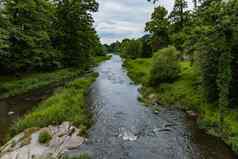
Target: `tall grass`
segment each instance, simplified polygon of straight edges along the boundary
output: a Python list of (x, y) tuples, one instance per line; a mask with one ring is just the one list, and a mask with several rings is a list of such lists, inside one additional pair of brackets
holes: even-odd
[[(68, 68), (64, 69), (58, 70), (51, 72), (46, 72), (34, 73), (23, 75), (21, 76), (23, 77), (9, 76), (0, 76), (0, 98), (5, 98), (11, 96), (13, 96), (29, 92), (29, 91), (41, 88), (47, 86), (52, 83), (55, 83), (63, 81), (67, 79), (73, 79), (79, 76), (79, 75), (83, 73), (83, 70), (79, 68)], [(107, 56), (98, 56), (94, 57), (94, 64), (98, 64), (102, 62), (111, 58), (111, 54)]]
[(35, 73), (27, 75), (24, 76), (20, 78), (12, 77), (8, 77), (8, 80), (6, 80), (6, 77), (0, 77), (1, 80), (0, 81), (1, 82), (0, 89), (0, 98), (1, 98), (18, 95), (19, 94), (25, 93), (31, 90), (40, 88), (48, 85), (52, 83), (54, 83), (65, 80), (65, 79), (74, 78), (80, 75), (81, 71), (77, 68), (68, 68), (66, 69), (58, 70), (51, 72), (39, 73)]
[(96, 78), (97, 74), (92, 74), (92, 75), (85, 77), (80, 78), (73, 81), (65, 86), (65, 88), (58, 92), (54, 95), (41, 103), (30, 113), (26, 115), (15, 123), (12, 127), (11, 131), (11, 135), (14, 135), (28, 128), (37, 127), (45, 127), (52, 124), (60, 124), (64, 121), (69, 121), (73, 123), (73, 124), (81, 129), (83, 133), (90, 127), (91, 122), (90, 118), (90, 114), (87, 109), (85, 102), (85, 95), (88, 88), (91, 84)]

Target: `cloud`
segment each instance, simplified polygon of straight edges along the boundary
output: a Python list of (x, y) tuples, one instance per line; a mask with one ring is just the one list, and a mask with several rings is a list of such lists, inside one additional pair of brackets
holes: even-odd
[[(145, 23), (150, 20), (150, 16), (153, 11), (154, 5), (146, 0), (98, 0), (99, 4), (99, 11), (94, 14), (95, 23), (95, 27), (103, 43), (111, 43), (117, 40), (121, 40), (125, 38), (136, 38), (141, 36), (145, 34), (144, 31)], [(168, 10), (172, 10), (173, 5), (172, 1), (166, 0), (160, 0), (160, 3), (165, 6)]]

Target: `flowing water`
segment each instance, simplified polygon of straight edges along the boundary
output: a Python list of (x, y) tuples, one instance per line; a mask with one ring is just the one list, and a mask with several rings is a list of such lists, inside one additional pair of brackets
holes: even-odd
[(67, 154), (72, 156), (76, 156), (82, 153), (87, 153), (96, 159), (234, 159), (236, 158), (230, 149), (222, 142), (217, 138), (207, 135), (196, 127), (195, 121), (188, 119), (184, 113), (175, 109), (160, 108), (161, 110), (157, 115), (150, 109), (144, 106), (137, 99), (139, 94), (137, 86), (132, 83), (122, 66), (122, 60), (118, 55), (113, 55), (112, 59), (103, 63), (97, 69), (100, 75), (89, 91), (88, 100), (89, 105), (95, 116), (95, 123), (90, 130), (87, 142), (75, 150), (70, 150)]

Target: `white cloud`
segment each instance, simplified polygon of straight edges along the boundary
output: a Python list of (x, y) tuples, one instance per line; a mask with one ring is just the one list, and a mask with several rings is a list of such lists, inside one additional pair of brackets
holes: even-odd
[[(94, 14), (95, 23), (95, 27), (103, 43), (111, 43), (117, 40), (121, 40), (125, 38), (136, 38), (141, 36), (145, 34), (144, 32), (145, 22), (149, 21), (151, 13), (153, 12), (154, 5), (146, 0), (98, 0), (99, 4), (99, 11)], [(169, 10), (171, 10), (173, 6), (172, 0), (160, 0), (160, 3), (165, 6)]]

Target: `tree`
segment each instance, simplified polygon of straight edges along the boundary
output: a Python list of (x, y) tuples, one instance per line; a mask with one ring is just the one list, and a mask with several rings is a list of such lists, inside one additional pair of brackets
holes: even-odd
[(6, 19), (5, 20), (10, 25), (7, 27), (3, 27), (2, 29), (7, 28), (8, 33), (9, 31), (8, 37), (5, 38), (5, 42), (9, 44), (7, 51), (8, 53), (7, 57), (8, 62), (5, 69), (11, 72), (20, 71), (29, 71), (38, 68), (43, 68), (54, 63), (54, 60), (58, 58), (51, 46), (50, 39), (48, 32), (50, 22), (49, 19), (49, 12), (50, 2), (43, 0), (27, 0), (23, 1), (15, 0), (5, 0), (3, 9), (2, 14)]
[(9, 31), (6, 28), (10, 26), (9, 23), (9, 22), (5, 17), (4, 19), (3, 13), (3, 9), (1, 9), (0, 12), (0, 74), (5, 72), (7, 69), (7, 63), (8, 65), (10, 61), (8, 57), (9, 55), (8, 48), (9, 50), (9, 44), (7, 39), (9, 35)]
[(169, 17), (174, 27), (174, 31), (175, 30), (178, 32), (182, 30), (186, 23), (188, 11), (185, 10), (188, 6), (186, 1), (184, 0), (175, 0), (175, 2), (173, 10), (170, 14)]
[(121, 53), (124, 57), (126, 57), (134, 59), (140, 57), (141, 57), (142, 53), (142, 41), (138, 39), (136, 40), (137, 39), (128, 40), (130, 39), (127, 39), (123, 40), (120, 47)]
[(77, 66), (86, 67), (89, 62), (91, 56), (93, 51), (99, 44), (99, 40), (93, 27), (93, 18), (91, 14), (92, 12), (96, 12), (98, 8), (98, 3), (94, 0), (80, 1), (82, 0), (55, 0), (56, 4), (56, 20), (54, 26), (55, 30), (57, 30), (56, 35), (54, 41), (58, 41), (56, 47), (63, 55), (64, 66)]
[(142, 52), (141, 50), (142, 54), (141, 52), (141, 57), (144, 58), (152, 57), (152, 53), (153, 53), (151, 45), (151, 41), (150, 40), (151, 36), (149, 35), (144, 35), (143, 37), (139, 39), (142, 43)]
[(160, 6), (156, 8), (155, 9), (151, 17), (151, 21), (150, 21), (146, 23), (145, 31), (147, 31), (151, 33), (152, 34), (151, 41), (152, 46), (153, 50), (154, 51), (155, 51), (160, 48), (168, 46), (169, 40), (168, 32), (169, 26), (169, 21), (167, 17), (168, 12), (167, 11), (164, 7)]

